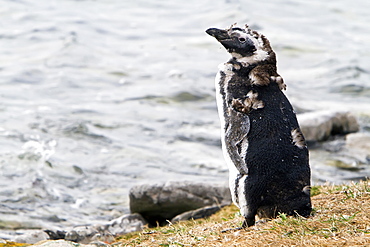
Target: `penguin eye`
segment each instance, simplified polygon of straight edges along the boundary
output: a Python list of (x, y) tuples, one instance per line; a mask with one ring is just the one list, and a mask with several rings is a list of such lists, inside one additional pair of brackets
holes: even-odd
[(244, 43), (246, 40), (245, 38), (241, 37), (239, 39), (240, 42)]

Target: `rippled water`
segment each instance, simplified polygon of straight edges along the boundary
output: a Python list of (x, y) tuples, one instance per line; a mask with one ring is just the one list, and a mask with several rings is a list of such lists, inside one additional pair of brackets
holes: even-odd
[[(203, 32), (210, 27), (225, 28), (235, 22), (246, 23), (268, 36), (277, 55), (279, 71), (288, 86), (287, 96), (297, 108), (307, 110), (332, 109), (350, 110), (359, 115), (370, 115), (370, 68), (369, 1), (353, 1), (341, 0), (333, 2), (276, 0), (272, 1), (197, 1), (135, 1), (3, 0), (0, 9), (0, 111), (0, 140), (2, 148), (0, 152), (0, 222), (5, 221), (6, 228), (24, 228), (43, 227), (64, 228), (69, 226), (106, 221), (128, 212), (128, 189), (136, 184), (162, 182), (170, 180), (215, 181), (226, 182), (228, 173), (220, 148), (218, 116), (214, 96), (214, 79), (218, 64), (227, 60), (228, 56), (222, 47)], [(319, 166), (313, 165), (314, 179), (318, 179), (323, 170), (338, 183), (342, 181), (339, 171)], [(363, 121), (362, 130), (370, 125), (368, 121)]]

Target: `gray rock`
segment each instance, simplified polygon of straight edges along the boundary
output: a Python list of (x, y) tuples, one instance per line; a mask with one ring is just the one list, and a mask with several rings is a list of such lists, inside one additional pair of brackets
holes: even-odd
[(223, 205), (231, 203), (231, 196), (228, 186), (224, 185), (214, 185), (201, 183), (185, 182), (168, 182), (164, 184), (148, 185), (135, 186), (131, 189), (129, 194), (130, 200), (130, 208), (132, 213), (140, 213), (151, 225), (155, 225), (158, 223), (162, 225), (166, 223), (166, 221), (184, 212), (193, 210), (212, 205)]
[(41, 230), (30, 230), (30, 231), (26, 233), (19, 236), (15, 237), (14, 242), (21, 243), (23, 243), (34, 244), (43, 240), (47, 240), (49, 239), (49, 235), (43, 231)]
[(356, 172), (361, 170), (362, 168), (362, 167), (359, 163), (352, 159), (347, 157), (340, 157), (336, 159), (330, 159), (325, 162), (325, 165), (332, 166), (344, 170)]
[(79, 243), (86, 244), (96, 241), (110, 242), (114, 241), (114, 237), (113, 236), (109, 231), (105, 229), (100, 226), (77, 226), (79, 227), (75, 227), (71, 230), (66, 232), (65, 239), (65, 240)]
[(51, 241), (46, 241), (40, 242), (31, 246), (40, 247), (80, 247), (107, 247), (110, 245), (100, 242), (95, 242), (88, 244), (77, 244), (74, 242), (63, 240), (55, 240)]
[(173, 223), (181, 221), (183, 221), (195, 219), (205, 218), (210, 216), (221, 210), (222, 207), (220, 206), (207, 206), (202, 208), (186, 212), (183, 213), (174, 217), (171, 221)]
[(32, 246), (41, 247), (76, 247), (76, 243), (70, 242), (71, 241), (59, 240), (56, 240), (52, 241), (45, 241), (38, 243)]
[(349, 148), (353, 148), (360, 149), (368, 153), (370, 153), (370, 133), (351, 133), (353, 134), (348, 134), (346, 137), (346, 146)]
[(48, 234), (50, 240), (54, 240), (63, 239), (65, 238), (66, 232), (61, 230), (44, 230), (44, 232)]
[(347, 152), (351, 153), (352, 156), (356, 158), (362, 163), (370, 163), (370, 133), (354, 133), (346, 135), (346, 143), (345, 147), (347, 151)]
[(323, 143), (323, 148), (331, 153), (323, 153), (325, 159), (322, 163), (328, 166), (325, 169), (331, 169), (329, 166), (337, 168), (334, 173), (332, 177), (323, 179), (322, 174), (318, 175), (323, 181), (328, 180), (326, 181), (337, 182), (338, 177), (343, 181), (347, 180), (352, 181), (366, 180), (370, 173), (370, 133), (362, 132), (352, 133), (347, 135), (342, 140), (342, 138), (327, 142)]
[(340, 134), (344, 134), (359, 131), (359, 125), (356, 118), (352, 114), (348, 112), (319, 111), (315, 112), (310, 112), (297, 115), (298, 121), (301, 129), (307, 141), (322, 141), (328, 139), (331, 135)]
[(147, 223), (140, 214), (128, 214), (122, 216), (107, 223), (108, 224), (90, 226), (92, 225), (74, 227), (72, 230), (66, 231), (58, 231), (46, 230), (44, 231), (48, 239), (64, 239), (68, 241), (85, 244), (94, 243), (95, 245), (99, 243), (106, 242), (110, 242), (114, 241), (114, 236), (122, 235), (131, 232), (137, 231), (141, 231)]
[(143, 229), (143, 228), (147, 223), (143, 217), (141, 215), (137, 214), (127, 214), (111, 221), (107, 224), (103, 226), (106, 231), (108, 231), (115, 236), (126, 234), (131, 232), (140, 231)]

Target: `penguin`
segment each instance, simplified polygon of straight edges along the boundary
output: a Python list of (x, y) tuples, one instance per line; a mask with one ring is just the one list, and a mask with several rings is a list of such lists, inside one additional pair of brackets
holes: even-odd
[(242, 224), (243, 229), (254, 225), (256, 215), (260, 218), (276, 218), (280, 213), (306, 217), (310, 215), (312, 208), (310, 194), (310, 184), (311, 176), (307, 144), (299, 126), (293, 107), (283, 92), (286, 88), (283, 78), (277, 73), (276, 54), (272, 49), (269, 40), (262, 34), (246, 26), (241, 28), (234, 25), (227, 29), (208, 28), (205, 32), (216, 39), (231, 55), (230, 60), (219, 65), (219, 70), (215, 80), (217, 105), (221, 124), (222, 134), (221, 139), (224, 156), (229, 169), (229, 185), (233, 202), (239, 208), (244, 220)]

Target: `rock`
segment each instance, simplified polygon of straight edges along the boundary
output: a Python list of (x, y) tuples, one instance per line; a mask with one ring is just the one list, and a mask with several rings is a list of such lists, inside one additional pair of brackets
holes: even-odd
[(49, 235), (43, 231), (41, 230), (32, 230), (28, 232), (19, 236), (15, 237), (14, 242), (21, 243), (23, 243), (34, 244), (43, 240), (47, 240), (49, 239)]
[(31, 246), (38, 247), (108, 247), (109, 245), (102, 242), (95, 242), (88, 244), (77, 244), (74, 242), (63, 240), (56, 240), (50, 241), (43, 241)]
[[(335, 176), (340, 176), (341, 181), (346, 180), (355, 181), (362, 180), (366, 180), (370, 173), (370, 133), (365, 133), (359, 132), (357, 133), (352, 133), (345, 136), (345, 139), (340, 138), (333, 141), (328, 142), (324, 143), (323, 147), (331, 153), (326, 156), (326, 160), (324, 162), (325, 165), (332, 166), (338, 168), (335, 173)], [(326, 180), (330, 181), (329, 179)]]
[[(352, 171), (356, 172), (362, 169), (362, 167), (356, 162), (348, 159), (348, 158), (344, 161), (339, 159), (329, 160), (326, 161), (325, 164), (326, 165), (337, 167), (337, 168), (345, 170)], [(350, 161), (347, 161), (348, 160)]]
[(57, 230), (56, 231), (50, 230), (45, 230), (43, 231), (49, 235), (49, 239), (52, 240), (64, 239), (66, 234), (66, 232), (65, 231)]
[(87, 244), (95, 241), (112, 242), (114, 241), (114, 238), (112, 234), (108, 231), (100, 226), (78, 226), (67, 232), (66, 231), (65, 240), (85, 244)]
[(131, 232), (140, 231), (143, 229), (144, 225), (148, 224), (147, 223), (143, 217), (139, 214), (127, 214), (111, 221), (106, 225), (105, 224), (104, 229), (108, 231), (115, 236), (126, 234)]
[(301, 129), (307, 141), (322, 141), (328, 139), (331, 135), (340, 134), (344, 134), (359, 131), (359, 125), (356, 118), (349, 112), (318, 111), (316, 112), (310, 112), (296, 115)]
[(229, 189), (226, 185), (213, 185), (201, 183), (183, 182), (169, 182), (164, 184), (148, 185), (144, 185), (136, 186), (131, 189), (129, 194), (130, 200), (130, 208), (132, 213), (140, 213), (150, 224), (155, 226), (158, 222), (161, 226), (166, 223), (166, 221), (184, 212), (193, 210), (212, 205), (225, 205), (231, 203), (231, 197)]
[(346, 137), (346, 146), (349, 148), (353, 148), (360, 149), (370, 154), (370, 133), (351, 133), (353, 134), (348, 134)]
[(52, 240), (63, 239), (74, 242), (79, 243), (87, 244), (95, 241), (112, 242), (115, 236), (121, 235), (136, 231), (141, 231), (147, 223), (141, 215), (137, 214), (126, 214), (105, 224), (90, 226), (92, 225), (82, 226), (78, 226), (69, 231), (61, 231), (45, 230), (44, 232), (48, 235), (48, 239)]
[(52, 241), (43, 241), (33, 245), (33, 246), (40, 247), (76, 247), (76, 243), (74, 243), (69, 241), (61, 240), (56, 240)]
[(105, 224), (101, 225), (87, 226), (78, 226), (67, 232), (63, 231), (59, 231), (45, 230), (48, 235), (49, 239), (64, 239), (68, 241), (85, 244), (98, 241), (109, 242), (107, 243), (114, 241), (114, 236), (122, 235), (131, 232), (137, 231), (141, 231), (147, 223), (141, 215), (137, 214), (126, 214)]
[(345, 147), (347, 151), (347, 152), (351, 153), (351, 155), (359, 160), (360, 162), (365, 163), (370, 163), (370, 133), (354, 133), (346, 135), (346, 143)]
[(194, 210), (186, 212), (183, 213), (174, 217), (171, 221), (173, 223), (181, 221), (183, 221), (195, 219), (205, 218), (210, 216), (221, 210), (222, 207), (218, 206), (207, 206), (199, 209)]

